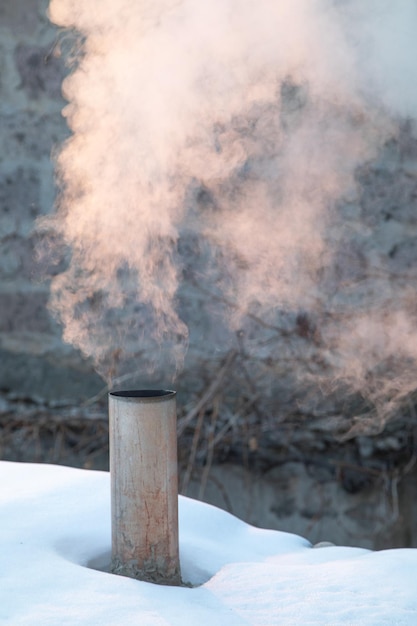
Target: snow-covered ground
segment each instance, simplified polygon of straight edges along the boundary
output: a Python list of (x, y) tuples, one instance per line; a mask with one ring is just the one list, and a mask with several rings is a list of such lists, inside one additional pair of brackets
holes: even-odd
[(339, 625), (417, 625), (417, 550), (403, 549), (372, 552), (363, 549), (336, 547), (313, 548), (305, 539), (290, 534), (253, 528), (222, 510), (180, 496), (180, 548), (183, 579), (197, 585), (193, 588), (165, 587), (137, 581), (101, 571), (110, 560), (110, 505), (109, 474), (55, 466), (0, 462), (0, 623), (16, 626), (158, 626)]

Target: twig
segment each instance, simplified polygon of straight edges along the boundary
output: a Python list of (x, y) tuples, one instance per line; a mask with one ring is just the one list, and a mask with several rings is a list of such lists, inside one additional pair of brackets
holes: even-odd
[(55, 435), (55, 440), (53, 449), (52, 460), (53, 463), (57, 463), (61, 457), (62, 455), (62, 446), (64, 438), (63, 433), (63, 429), (59, 428), (57, 433)]
[[(203, 287), (193, 279), (193, 285), (203, 293), (211, 299), (226, 305), (227, 306), (232, 309), (239, 311), (240, 307), (236, 303), (224, 296), (220, 296), (214, 293), (208, 289)], [(245, 311), (245, 316), (253, 320), (259, 325), (264, 328), (268, 329), (273, 330), (283, 337), (287, 337), (292, 336), (290, 332), (271, 324), (267, 323), (263, 319), (252, 313)]]
[(392, 523), (398, 520), (400, 512), (399, 507), (398, 482), (399, 484), (400, 477), (396, 473), (391, 477), (390, 484), (391, 497), (392, 519)]
[(199, 414), (201, 410), (205, 408), (213, 398), (222, 383), (227, 372), (235, 360), (238, 354), (237, 350), (230, 350), (223, 365), (219, 370), (217, 375), (201, 398), (192, 409), (188, 412), (186, 416), (179, 421), (177, 431), (179, 437), (183, 433), (185, 429), (193, 420)]
[(212, 464), (213, 460), (214, 450), (214, 434), (219, 413), (219, 402), (217, 398), (214, 404), (214, 409), (212, 413), (211, 419), (210, 430), (208, 438), (206, 463), (205, 463), (199, 489), (198, 498), (199, 500), (203, 500), (208, 478)]
[(233, 507), (230, 499), (228, 495), (226, 490), (221, 482), (221, 481), (216, 478), (211, 474), (210, 477), (211, 482), (213, 482), (216, 486), (221, 494), (224, 500), (227, 509), (229, 513), (233, 514)]
[(136, 372), (132, 373), (132, 372), (121, 376), (113, 380), (111, 386), (108, 384), (103, 387), (98, 393), (85, 401), (80, 405), (83, 407), (87, 407), (97, 402), (105, 396), (110, 390), (114, 386), (131, 379), (136, 376)]
[(194, 432), (193, 439), (188, 462), (186, 470), (184, 474), (182, 485), (181, 494), (186, 495), (191, 477), (192, 469), (193, 469), (197, 451), (198, 442), (199, 440), (204, 419), (204, 409), (201, 409), (199, 415), (198, 421)]
[(216, 436), (211, 441), (208, 446), (207, 451), (214, 450), (215, 446), (221, 441), (230, 428), (235, 425), (239, 418), (239, 414), (231, 414), (227, 422), (221, 429)]

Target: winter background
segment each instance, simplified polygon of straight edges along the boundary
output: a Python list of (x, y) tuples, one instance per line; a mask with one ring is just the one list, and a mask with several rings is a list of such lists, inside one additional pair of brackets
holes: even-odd
[(105, 571), (110, 559), (110, 534), (109, 477), (107, 473), (52, 466), (1, 462), (0, 466), (2, 486), (1, 495), (1, 559), (0, 622), (15, 626), (102, 625), (191, 626), (217, 624), (227, 626), (301, 625), (414, 626), (417, 620), (417, 550), (401, 549), (373, 552), (362, 549), (326, 546), (314, 547), (306, 540), (296, 535), (255, 528), (219, 509), (181, 496), (179, 512), (181, 577), (193, 587), (168, 587), (117, 576)]
[[(180, 492), (217, 503), (248, 521), (276, 531), (259, 530), (216, 508), (180, 496), (180, 536), (183, 579), (194, 587), (167, 589), (107, 574), (110, 547), (108, 474), (59, 467), (2, 462), (2, 551), (1, 619), (10, 624), (113, 623), (190, 623), (215, 617), (219, 623), (416, 624), (414, 549), (417, 544), (415, 406), (417, 363), (415, 286), (416, 256), (417, 141), (415, 132), (417, 68), (415, 60), (417, 9), (413, 1), (297, 0), (293, 3), (216, 1), (204, 6), (194, 0), (133, 3), (126, 1), (93, 3), (61, 0), (46, 1), (4, 0), (0, 9), (0, 317), (0, 417), (2, 458), (107, 468), (107, 389), (127, 385), (175, 386), (179, 391)], [(332, 540), (340, 546), (310, 547), (320, 540)], [(363, 548), (402, 548), (373, 552)]]

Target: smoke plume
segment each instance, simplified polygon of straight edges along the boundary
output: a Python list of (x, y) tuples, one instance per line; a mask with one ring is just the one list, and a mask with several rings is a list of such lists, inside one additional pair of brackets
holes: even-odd
[[(415, 61), (417, 6), (413, 0), (294, 0), (285, 3), (274, 0), (140, 0), (101, 0), (99, 5), (81, 0), (51, 0), (50, 20), (80, 34), (78, 59), (62, 89), (68, 104), (63, 111), (72, 134), (61, 150), (56, 164), (60, 188), (56, 214), (48, 223), (68, 248), (68, 268), (53, 279), (51, 305), (63, 323), (65, 339), (95, 359), (98, 370), (110, 379), (118, 370), (118, 361), (151, 353), (156, 355), (149, 365), (158, 368), (168, 355), (173, 368), (179, 368), (189, 341), (187, 316), (183, 314), (180, 296), (183, 282), (191, 278), (227, 304), (228, 326), (237, 331), (249, 313), (270, 321), (285, 312), (309, 323), (332, 368), (331, 376), (344, 378), (359, 388), (370, 370), (394, 356), (415, 365), (417, 350), (415, 335), (416, 308), (407, 283), (384, 281), (383, 290), (368, 288), (371, 277), (349, 243), (357, 224), (348, 211), (359, 203), (356, 171), (376, 157), (386, 142), (399, 133), (403, 119), (417, 116), (417, 65)], [(399, 393), (398, 376), (389, 388), (392, 397)]]

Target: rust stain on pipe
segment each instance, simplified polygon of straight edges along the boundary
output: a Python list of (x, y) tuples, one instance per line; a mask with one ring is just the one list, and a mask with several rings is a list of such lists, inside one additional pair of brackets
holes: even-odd
[(176, 395), (175, 391), (155, 390), (112, 391), (109, 395), (111, 495), (112, 515), (112, 572), (151, 582), (166, 584), (181, 584), (178, 538), (178, 483), (176, 417)]

